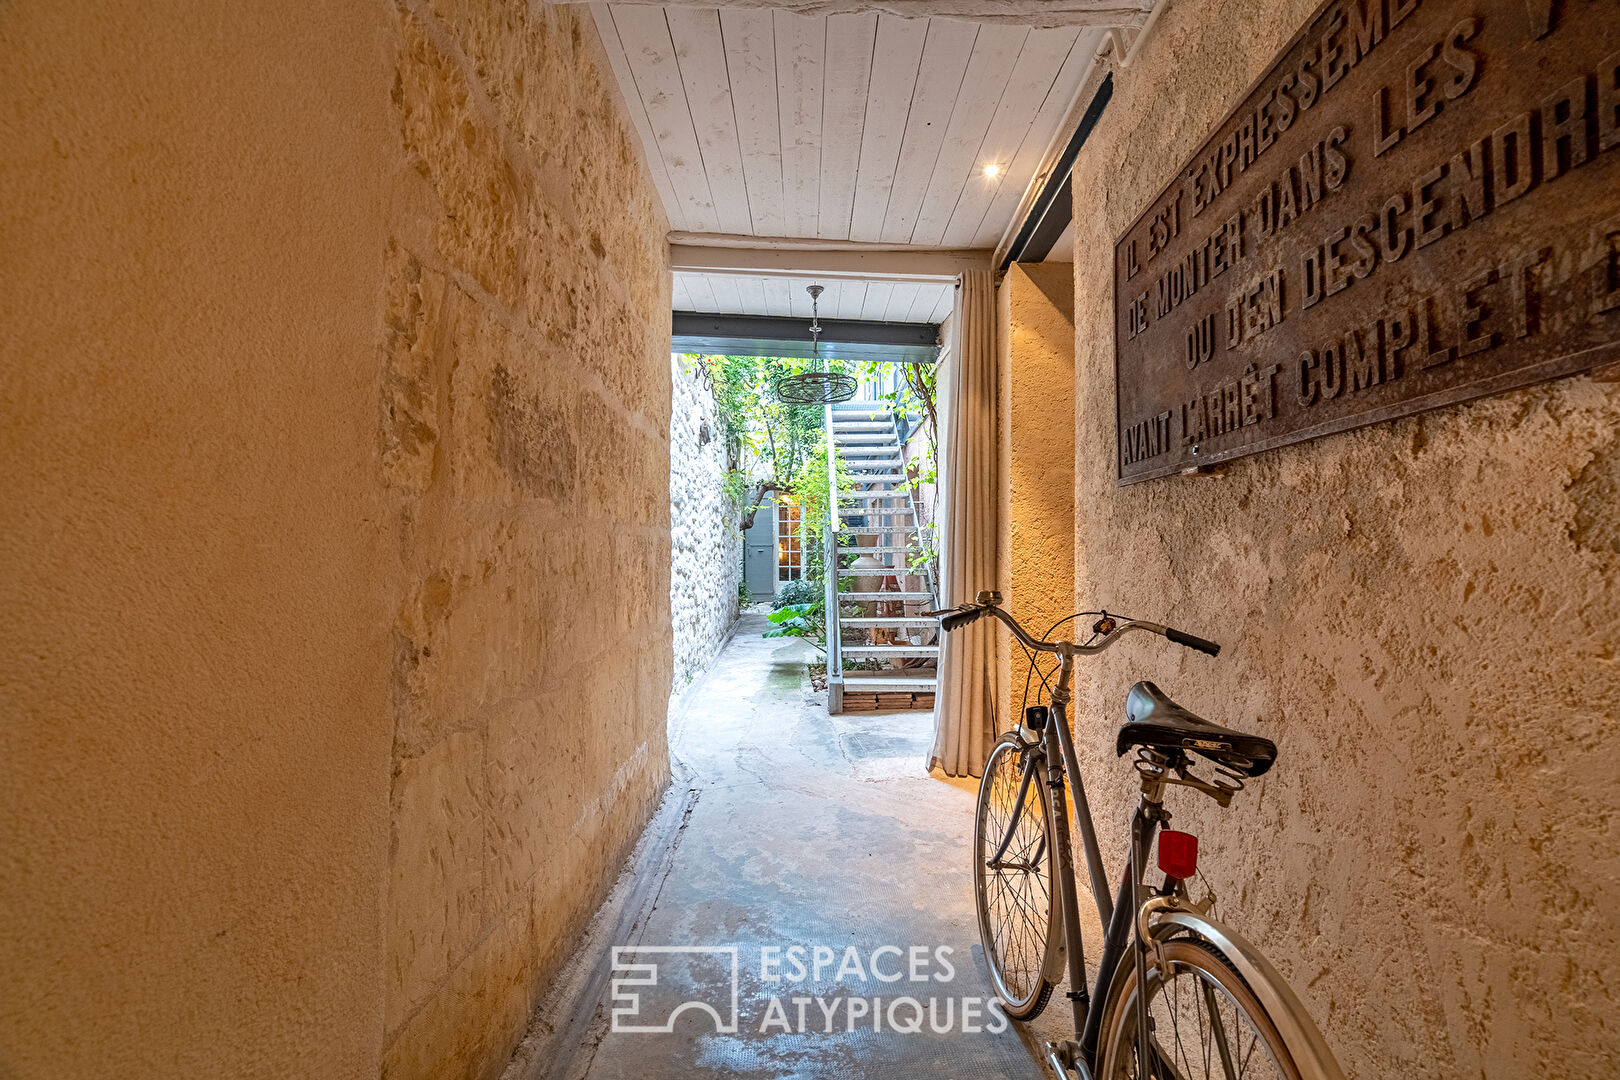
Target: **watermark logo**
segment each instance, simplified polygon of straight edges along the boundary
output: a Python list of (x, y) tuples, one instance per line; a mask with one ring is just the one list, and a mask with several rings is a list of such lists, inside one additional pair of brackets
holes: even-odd
[[(616, 1033), (672, 1033), (678, 1016), (689, 1011), (709, 1014), (713, 1021), (716, 1034), (736, 1034), (739, 1029), (739, 951), (737, 946), (614, 946), (612, 953), (612, 968), (616, 975), (610, 982), (610, 995), (615, 1007), (611, 1010), (611, 1030)], [(684, 957), (686, 971), (684, 981), (689, 987), (704, 986), (703, 996), (686, 998), (663, 1014), (663, 1023), (654, 1022), (657, 1016), (642, 1016), (642, 996), (661, 986), (659, 963), (635, 962), (629, 958), (647, 956)], [(728, 988), (729, 1000), (719, 1000)]]
[(715, 1034), (846, 1034), (861, 1030), (911, 1035), (926, 1033), (1000, 1034), (1008, 1029), (1008, 1018), (994, 995), (957, 995), (944, 993), (957, 974), (951, 946), (881, 946), (866, 953), (855, 946), (763, 945), (749, 959), (750, 994), (757, 1016), (742, 1017), (739, 1007), (742, 959), (739, 946), (618, 946), (613, 949), (611, 1030), (617, 1033), (673, 1033), (679, 1015), (691, 1011), (710, 1016)]

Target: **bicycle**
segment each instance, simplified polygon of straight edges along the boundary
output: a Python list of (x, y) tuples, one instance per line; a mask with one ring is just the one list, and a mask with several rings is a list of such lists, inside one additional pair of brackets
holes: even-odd
[[(1133, 685), (1115, 747), (1118, 757), (1133, 749), (1142, 790), (1130, 827), (1130, 859), (1112, 900), (1066, 715), (1075, 658), (1099, 653), (1130, 632), (1145, 631), (1214, 656), (1220, 645), (1163, 625), (1096, 612), (1072, 617), (1099, 616), (1088, 644), (1034, 638), (1000, 607), (1000, 593), (980, 591), (974, 603), (934, 612), (946, 633), (988, 616), (999, 618), (1026, 649), (1059, 657), (1058, 678), (1048, 705), (1027, 706), (1019, 725), (999, 738), (985, 767), (976, 809), (974, 871), (981, 939), (992, 982), (1010, 1019), (1028, 1022), (1043, 1010), (1067, 966), (1075, 1038), (1045, 1045), (1046, 1059), (1061, 1078), (1188, 1080), (1195, 1076), (1246, 1077), (1251, 1064), (1266, 1066), (1258, 1073), (1293, 1080), (1344, 1080), (1339, 1066), (1305, 1008), (1267, 960), (1250, 943), (1210, 914), (1214, 895), (1194, 904), (1185, 883), (1197, 872), (1196, 837), (1169, 829), (1162, 797), (1169, 786), (1191, 787), (1226, 807), (1248, 779), (1266, 773), (1278, 754), (1273, 741), (1216, 725), (1175, 704), (1149, 681)], [(1093, 895), (1105, 933), (1096, 980), (1088, 993), (1064, 780), (1071, 791)], [(1148, 886), (1146, 859), (1157, 833), (1162, 885)], [(1216, 768), (1214, 780), (1193, 775), (1194, 755)]]

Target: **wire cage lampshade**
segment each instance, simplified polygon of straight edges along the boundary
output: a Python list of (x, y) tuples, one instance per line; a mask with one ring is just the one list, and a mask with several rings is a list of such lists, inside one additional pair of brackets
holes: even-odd
[(775, 396), (784, 403), (812, 405), (844, 402), (853, 398), (857, 388), (855, 379), (847, 374), (819, 371), (812, 371), (782, 378), (776, 382), (774, 388)]
[(857, 388), (856, 380), (850, 375), (820, 369), (819, 334), (823, 331), (819, 324), (818, 309), (819, 295), (824, 291), (822, 285), (809, 285), (806, 290), (812, 298), (812, 323), (809, 329), (812, 335), (814, 357), (812, 370), (776, 380), (773, 388), (776, 398), (784, 403), (809, 405), (837, 403), (853, 399)]

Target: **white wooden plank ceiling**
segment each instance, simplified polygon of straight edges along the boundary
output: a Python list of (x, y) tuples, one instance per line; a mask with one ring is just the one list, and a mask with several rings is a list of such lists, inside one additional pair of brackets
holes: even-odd
[[(1149, 13), (1148, 0), (997, 0), (673, 0), (672, 6), (774, 8), (804, 15), (826, 16), (834, 14), (875, 12), (913, 18), (939, 16), (986, 23), (998, 23), (1036, 27), (1081, 26), (1118, 27), (1139, 27)], [(575, 0), (543, 0), (547, 3), (571, 3)]]
[[(873, 12), (809, 16), (766, 8), (596, 4), (593, 13), (675, 231), (771, 237), (809, 237), (931, 247), (990, 248), (1001, 238), (1081, 86), (1104, 31), (1095, 27), (1032, 28), (1011, 23), (905, 18)], [(745, 305), (744, 286), (734, 278), (720, 286), (729, 304), (734, 289)], [(883, 285), (885, 311), (897, 308), (896, 286)], [(712, 279), (697, 287), (705, 299), (717, 289)], [(749, 310), (701, 307), (695, 294), (693, 310)]]
[(954, 299), (954, 285), (949, 282), (868, 282), (837, 278), (764, 275), (710, 274), (678, 270), (674, 275), (672, 306), (675, 310), (733, 314), (764, 315), (810, 318), (812, 308), (806, 286), (819, 283), (825, 288), (818, 302), (819, 314), (825, 318), (939, 323), (950, 313)]

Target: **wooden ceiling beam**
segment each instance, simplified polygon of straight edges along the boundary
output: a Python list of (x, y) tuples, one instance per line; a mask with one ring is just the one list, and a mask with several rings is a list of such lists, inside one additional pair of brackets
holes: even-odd
[[(1041, 0), (675, 0), (664, 5), (669, 7), (740, 8), (771, 8), (809, 16), (876, 12), (910, 18), (939, 18), (1039, 28), (1068, 27), (1139, 27), (1146, 18), (1153, 0)], [(544, 0), (550, 3), (568, 2), (572, 0)]]
[(952, 280), (966, 269), (990, 267), (990, 250), (918, 249), (871, 244), (814, 242), (771, 245), (769, 241), (750, 237), (726, 237), (750, 246), (718, 246), (702, 243), (703, 237), (671, 235), (671, 267), (673, 271), (737, 277), (813, 277), (874, 282), (932, 282)]

